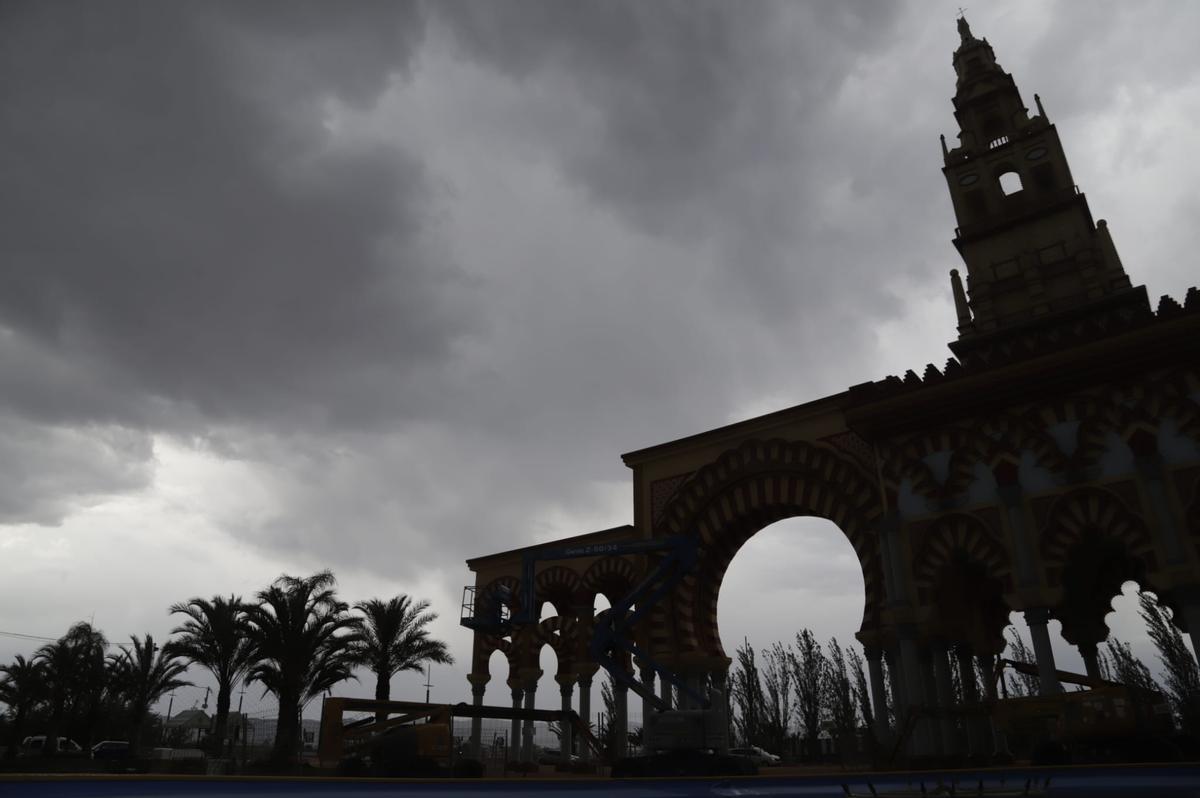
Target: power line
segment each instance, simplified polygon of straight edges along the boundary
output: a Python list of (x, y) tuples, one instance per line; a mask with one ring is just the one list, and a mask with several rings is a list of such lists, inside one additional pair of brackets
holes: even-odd
[(0, 631), (0, 637), (7, 637), (19, 639), (48, 642), (55, 642), (58, 638), (54, 638), (13, 632)]

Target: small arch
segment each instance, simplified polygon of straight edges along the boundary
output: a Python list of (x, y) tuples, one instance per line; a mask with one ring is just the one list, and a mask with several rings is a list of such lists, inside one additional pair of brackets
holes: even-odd
[(535, 639), (536, 644), (539, 648), (547, 645), (553, 648), (559, 664), (559, 672), (566, 672), (570, 671), (574, 658), (577, 634), (577, 625), (573, 619), (557, 616), (546, 619), (536, 626)]
[(568, 613), (575, 602), (580, 580), (579, 575), (569, 568), (561, 565), (554, 565), (539, 572), (535, 578), (536, 597), (538, 614), (541, 619), (544, 603), (551, 603), (559, 615)]
[(490, 605), (495, 603), (506, 609), (510, 617), (520, 610), (520, 580), (513, 576), (501, 576), (489, 582), (477, 596), (477, 601), (483, 603), (480, 609), (487, 610), (491, 609)]
[(1126, 506), (1120, 498), (1109, 490), (1088, 487), (1074, 490), (1056, 499), (1046, 517), (1042, 531), (1041, 550), (1050, 584), (1056, 586), (1061, 585), (1064, 567), (1071, 557), (1074, 548), (1094, 535), (1114, 539), (1122, 545), (1129, 556), (1141, 561), (1138, 568), (1150, 573), (1158, 568), (1158, 560), (1152, 540), (1141, 516)]
[(581, 580), (581, 584), (585, 592), (591, 594), (593, 606), (595, 605), (595, 596), (603, 595), (609, 606), (615, 604), (627, 595), (638, 582), (638, 571), (628, 558), (617, 556), (608, 556), (594, 561), (585, 572)]
[(1020, 175), (1016, 170), (1010, 168), (999, 173), (997, 177), (1001, 190), (1005, 196), (1011, 196), (1024, 190)]

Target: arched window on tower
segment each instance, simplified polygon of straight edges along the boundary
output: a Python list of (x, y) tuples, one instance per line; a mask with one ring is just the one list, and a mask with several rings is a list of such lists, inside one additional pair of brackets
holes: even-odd
[(1000, 174), (998, 177), (1001, 189), (1005, 196), (1010, 196), (1022, 191), (1023, 187), (1021, 179), (1018, 173), (1011, 169)]

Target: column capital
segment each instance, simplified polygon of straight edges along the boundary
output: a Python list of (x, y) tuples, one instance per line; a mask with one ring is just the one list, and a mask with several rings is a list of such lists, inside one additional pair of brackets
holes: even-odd
[(579, 663), (575, 667), (575, 672), (579, 681), (587, 680), (589, 683), (599, 668), (597, 664), (590, 662)]
[(490, 681), (491, 677), (490, 673), (485, 672), (483, 673), (469, 673), (466, 678), (473, 688), (477, 686), (480, 687), (484, 686)]
[(553, 677), (562, 689), (572, 689), (578, 677), (577, 674), (570, 672), (560, 672)]
[(536, 689), (537, 684), (544, 672), (539, 668), (532, 668), (530, 669), (522, 669), (518, 671), (517, 684), (527, 689)]
[(471, 691), (474, 698), (482, 699), (486, 691), (486, 684), (472, 684)]

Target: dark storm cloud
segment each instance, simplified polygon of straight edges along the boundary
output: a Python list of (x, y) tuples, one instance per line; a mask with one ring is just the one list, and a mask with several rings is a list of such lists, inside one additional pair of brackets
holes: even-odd
[[(424, 4), (208, 3), (8, 4), (2, 33), (4, 226), (0, 236), (0, 404), (43, 436), (74, 428), (132, 435), (166, 432), (224, 459), (243, 461), (276, 506), (221, 521), (228, 531), (274, 554), (303, 551), (320, 563), (362, 565), (402, 576), (536, 538), (628, 521), (627, 474), (617, 454), (654, 443), (839, 390), (850, 384), (945, 358), (953, 326), (945, 275), (957, 263), (936, 135), (952, 135), (954, 8), (855, 3), (443, 2)], [(1075, 10), (1026, 29), (973, 18), (1030, 97), (1098, 93), (1088, 61), (1138, 25), (1133, 11), (1118, 31), (1101, 12)], [(58, 487), (47, 459), (43, 478), (26, 482), (65, 509), (64, 495), (126, 490), (145, 470), (108, 481), (79, 476)], [(1180, 51), (1174, 33), (1142, 74), (1124, 65), (1127, 80), (1157, 81)], [(107, 454), (82, 446), (78, 474), (97, 474)], [(1077, 59), (1069, 76), (1049, 60), (1056, 51)], [(909, 331), (927, 322), (935, 337)]]
[[(345, 396), (339, 385), (375, 381), (380, 387), (437, 359), (464, 328), (464, 317), (449, 314), (446, 295), (457, 277), (425, 235), (425, 176), (417, 160), (394, 147), (346, 145), (326, 128), (329, 102), (369, 105), (393, 76), (406, 71), (424, 24), (412, 4), (356, 4), (333, 13), (317, 3), (51, 3), (9, 5), (3, 36), (3, 217), (0, 321), (9, 331), (2, 353), (7, 379), (24, 387), (4, 396), (16, 412), (53, 421), (163, 422), (152, 402), (165, 401), (209, 420), (263, 420), (273, 424), (356, 423), (379, 415), (380, 394)], [(40, 348), (41, 363), (23, 362), (20, 347)], [(37, 370), (13, 374), (20, 364)]]
[[(852, 177), (844, 162), (830, 162), (824, 152), (846, 156), (858, 133), (830, 125), (831, 111), (855, 63), (886, 43), (900, 6), (867, 3), (795, 4), (686, 2), (565, 4), (537, 0), (502, 4), (450, 2), (432, 6), (459, 42), (463, 57), (476, 60), (526, 83), (541, 80), (550, 92), (580, 100), (599, 116), (592, 135), (547, 141), (565, 172), (629, 223), (653, 234), (666, 233), (688, 241), (717, 238), (724, 251), (731, 301), (749, 301), (750, 309), (789, 314), (798, 307), (787, 290), (795, 276), (795, 242), (802, 239), (813, 252), (845, 243), (843, 236), (828, 237), (815, 212), (834, 183)], [(809, 272), (815, 294), (833, 286), (847, 271)]]
[(151, 475), (149, 460), (152, 455), (150, 436), (140, 432), (117, 428), (95, 428), (47, 427), (31, 425), (22, 419), (0, 415), (0, 524), (15, 523), (56, 524), (65, 514), (81, 508), (75, 503), (85, 497), (133, 491), (147, 486)]
[(539, 72), (558, 74), (562, 91), (576, 91), (602, 114), (603, 135), (597, 146), (572, 149), (572, 142), (556, 142), (564, 150), (570, 170), (600, 196), (616, 204), (635, 221), (653, 224), (674, 205), (676, 213), (693, 205), (697, 199), (728, 189), (726, 178), (759, 166), (765, 156), (803, 143), (803, 129), (797, 130), (788, 115), (797, 111), (817, 116), (845, 77), (847, 65), (880, 42), (895, 9), (867, 3), (808, 4), (790, 9), (779, 5), (696, 2), (562, 4), (549, 0), (496, 4), (450, 1), (433, 6), (461, 41), (463, 56), (482, 61), (520, 79)]

